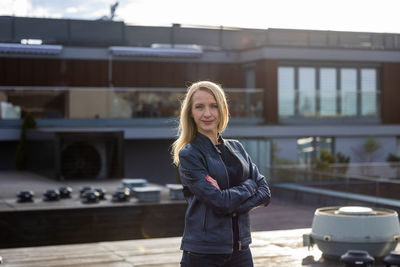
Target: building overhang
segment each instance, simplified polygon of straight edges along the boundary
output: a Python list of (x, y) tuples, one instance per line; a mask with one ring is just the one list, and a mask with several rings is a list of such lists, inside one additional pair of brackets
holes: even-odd
[(121, 61), (175, 62), (188, 62), (211, 63), (221, 64), (228, 63), (241, 64), (263, 60), (269, 60), (288, 61), (292, 60), (301, 61), (358, 62), (373, 62), (377, 63), (392, 62), (400, 62), (400, 52), (393, 50), (339, 49), (288, 47), (265, 46), (253, 49), (237, 51), (227, 50), (210, 50), (199, 48), (183, 48), (177, 47), (163, 48), (143, 47), (111, 46), (107, 48), (89, 47), (73, 47), (58, 45), (29, 45), (5, 43), (0, 43), (0, 56), (5, 57), (34, 58), (50, 58), (92, 60), (108, 60), (111, 54), (112, 60)]
[(0, 54), (4, 53), (9, 54), (24, 54), (45, 55), (60, 55), (62, 51), (63, 47), (62, 45), (33, 45), (27, 44), (7, 43), (0, 43)]
[(116, 46), (110, 46), (109, 49), (112, 55), (122, 57), (180, 57), (191, 58), (195, 57), (196, 58), (202, 56), (203, 52), (202, 48), (173, 48), (175, 47), (167, 48), (140, 47)]

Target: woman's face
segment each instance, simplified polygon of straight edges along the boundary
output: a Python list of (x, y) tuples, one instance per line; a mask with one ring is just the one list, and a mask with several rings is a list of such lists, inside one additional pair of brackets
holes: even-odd
[(192, 97), (192, 105), (191, 110), (192, 116), (199, 132), (207, 136), (217, 135), (217, 129), (219, 122), (219, 112), (217, 102), (213, 95), (209, 92), (204, 90), (197, 90)]

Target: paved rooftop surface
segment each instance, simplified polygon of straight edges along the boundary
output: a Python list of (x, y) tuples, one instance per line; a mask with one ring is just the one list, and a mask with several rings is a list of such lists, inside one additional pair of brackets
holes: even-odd
[[(0, 249), (0, 255), (3, 259), (3, 266), (110, 266), (114, 267), (137, 266), (178, 266), (181, 255), (179, 248), (180, 236), (170, 238), (146, 239), (67, 245)], [(251, 213), (251, 222), (253, 241), (251, 245), (255, 266), (343, 266), (338, 262), (328, 261), (321, 257), (321, 251), (315, 246), (310, 250), (302, 245), (302, 235), (311, 232), (311, 223), (316, 206), (299, 204), (280, 199), (272, 198), (271, 204), (267, 207), (255, 209)], [(3, 171), (0, 175), (0, 209), (25, 209), (43, 207), (50, 204), (41, 200), (43, 192), (47, 189), (56, 189), (62, 186), (72, 186), (75, 195), (82, 186), (102, 187), (110, 193), (122, 185), (121, 179), (95, 180), (58, 181), (27, 172)], [(36, 193), (35, 203), (25, 204), (16, 203), (16, 193), (23, 189), (30, 189)], [(83, 205), (78, 201), (70, 200), (77, 205)], [(163, 191), (162, 198), (166, 197), (167, 191)], [(400, 251), (400, 245), (395, 249)], [(113, 205), (107, 203), (101, 205)]]
[[(123, 241), (103, 242), (87, 244), (49, 246), (25, 248), (0, 249), (0, 254), (3, 258), (4, 266), (12, 267), (19, 266), (46, 267), (47, 266), (90, 266), (129, 267), (135, 266), (140, 267), (160, 266), (171, 267), (178, 267), (182, 252), (179, 249), (180, 241), (180, 237), (174, 237), (170, 238), (146, 239)], [(310, 250), (302, 245), (302, 235), (310, 232), (310, 228), (304, 229), (252, 232), (253, 242), (251, 246), (255, 267), (310, 266), (315, 267), (344, 266), (340, 262), (329, 260), (325, 260), (316, 246)], [(374, 266), (384, 266), (381, 263)], [(396, 248), (400, 251), (400, 245)]]
[[(109, 199), (111, 194), (118, 188), (122, 186), (121, 179), (98, 179), (82, 180), (84, 179), (63, 181), (52, 179), (28, 172), (10, 171), (0, 171), (0, 211), (13, 209), (14, 210), (71, 207), (72, 205), (80, 207), (93, 207), (93, 205), (86, 205), (81, 203), (78, 196), (80, 188), (84, 186), (99, 187), (107, 190)], [(253, 231), (281, 230), (287, 229), (310, 228), (312, 223), (313, 215), (315, 210), (318, 206), (300, 204), (283, 200), (272, 197), (271, 204), (267, 207), (258, 208), (251, 211), (251, 225)], [(59, 202), (46, 202), (42, 200), (44, 191), (48, 189), (57, 189), (62, 186), (70, 186), (73, 190), (73, 198), (69, 200), (63, 200)], [(28, 189), (34, 191), (36, 200), (32, 203), (16, 203), (16, 193), (24, 189)], [(113, 203), (109, 200), (96, 204), (96, 206), (117, 205), (130, 205), (135, 203), (135, 200), (131, 200), (130, 203)], [(159, 185), (161, 191), (161, 201), (167, 201), (168, 197), (168, 189)]]

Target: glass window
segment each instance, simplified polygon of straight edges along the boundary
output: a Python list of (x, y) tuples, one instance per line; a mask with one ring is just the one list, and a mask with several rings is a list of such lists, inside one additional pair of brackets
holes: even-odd
[[(245, 88), (249, 88), (253, 89), (256, 87), (255, 80), (255, 72), (254, 68), (251, 68), (247, 67), (244, 72), (245, 74), (244, 79), (245, 77)], [(247, 116), (250, 117), (252, 116), (252, 98), (253, 94), (250, 94), (245, 91), (244, 93), (245, 93), (244, 99), (241, 100), (244, 101)], [(241, 102), (240, 100), (239, 104)]]
[(293, 67), (279, 67), (278, 70), (278, 107), (278, 111), (280, 116), (294, 116), (295, 98), (295, 73)]
[(346, 67), (323, 65), (325, 66), (283, 66), (278, 68), (278, 87), (279, 115), (282, 119), (289, 117), (321, 118), (338, 117), (378, 117), (380, 102), (379, 96), (378, 69), (370, 67)]
[(271, 154), (270, 156), (271, 150), (271, 144), (269, 140), (263, 139), (241, 139), (240, 141), (243, 145), (247, 152), (250, 156), (252, 160), (256, 165), (260, 171), (260, 172), (266, 176), (268, 175), (267, 173), (270, 166)]
[(299, 162), (301, 164), (311, 164), (314, 152), (313, 138), (312, 137), (309, 137), (305, 138), (299, 138), (297, 141), (297, 146)]
[(336, 82), (336, 68), (321, 68), (319, 73), (320, 77), (320, 114), (324, 116), (331, 116), (337, 114), (336, 93), (337, 89)]
[(331, 153), (332, 153), (332, 138), (330, 137), (315, 137), (315, 147), (316, 155), (318, 155), (320, 154), (322, 150), (326, 150)]
[(396, 155), (400, 157), (400, 137), (397, 137), (397, 142), (396, 147), (397, 145), (396, 150)]
[(245, 71), (245, 87), (248, 88), (254, 88), (256, 87), (255, 80), (255, 72), (254, 68), (246, 68)]
[(331, 153), (333, 153), (333, 138), (331, 137), (304, 137), (306, 138), (301, 138), (297, 139), (297, 146), (299, 162), (301, 164), (305, 164), (307, 165), (312, 164), (313, 159), (317, 157), (318, 157), (322, 150), (326, 150)]
[(361, 69), (361, 114), (365, 116), (372, 115), (377, 115), (377, 92), (376, 83), (377, 85), (376, 76), (376, 70), (374, 69)]
[(357, 115), (357, 70), (350, 68), (343, 68), (339, 71), (341, 71), (341, 81), (340, 79), (341, 85), (341, 114), (347, 116), (353, 116)]
[(315, 115), (316, 88), (315, 84), (316, 80), (316, 72), (315, 68), (304, 67), (300, 67), (299, 70), (299, 115), (308, 116)]

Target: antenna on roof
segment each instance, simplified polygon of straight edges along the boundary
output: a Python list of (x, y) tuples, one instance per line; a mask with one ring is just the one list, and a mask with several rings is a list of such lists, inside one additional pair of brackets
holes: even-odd
[(112, 21), (114, 19), (116, 10), (119, 4), (119, 3), (117, 0), (114, 4), (110, 5), (110, 15), (108, 16), (103, 16), (98, 20)]
[(113, 19), (115, 15), (115, 12), (119, 4), (119, 2), (117, 1), (112, 5), (110, 7), (110, 20), (114, 20)]

